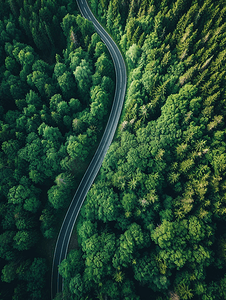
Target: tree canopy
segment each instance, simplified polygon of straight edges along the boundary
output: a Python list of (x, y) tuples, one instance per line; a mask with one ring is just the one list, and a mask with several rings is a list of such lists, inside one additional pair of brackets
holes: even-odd
[[(178, 299), (225, 299), (225, 238), (225, 212), (225, 95), (225, 14), (226, 10), (224, 1), (198, 1), (186, 0), (164, 1), (121, 1), (113, 0), (99, 1), (89, 0), (90, 5), (94, 13), (119, 44), (126, 60), (129, 74), (125, 106), (117, 134), (106, 156), (99, 174), (87, 197), (81, 210), (77, 230), (80, 249), (79, 253), (83, 266), (69, 274), (66, 270), (62, 274), (65, 279), (64, 294), (68, 293), (73, 299), (82, 299), (86, 297), (94, 299)], [(101, 54), (102, 48), (97, 43), (95, 53), (101, 53), (96, 63), (96, 69), (102, 76), (106, 74), (105, 54)], [(70, 264), (70, 260), (66, 259), (61, 265)], [(97, 97), (97, 87), (91, 92)], [(107, 242), (111, 237), (111, 247)]]
[(57, 228), (58, 220), (66, 210), (80, 181), (82, 175), (85, 171), (100, 140), (107, 121), (106, 117), (110, 111), (114, 90), (114, 72), (110, 54), (94, 30), (93, 24), (80, 15), (75, 1), (58, 0), (28, 1), (0, 0), (0, 195), (0, 270), (1, 274), (0, 291), (0, 299), (8, 300), (31, 299), (50, 299), (50, 286), (51, 255), (48, 254), (57, 236)]

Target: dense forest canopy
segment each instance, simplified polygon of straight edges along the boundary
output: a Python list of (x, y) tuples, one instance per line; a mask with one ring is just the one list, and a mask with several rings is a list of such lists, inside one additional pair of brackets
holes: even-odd
[(82, 208), (77, 229), (80, 249), (71, 251), (67, 259), (61, 263), (60, 270), (65, 282), (63, 294), (55, 299), (128, 299), (185, 300), (189, 299), (206, 300), (226, 300), (226, 154), (225, 150), (226, 142), (225, 118), (226, 78), (225, 62), (226, 58), (226, 8), (225, 1), (171, 0), (123, 0), (89, 0), (90, 6), (97, 17), (117, 41), (126, 57), (129, 73), (129, 79), (125, 107), (117, 135), (106, 156), (99, 175), (90, 191)]
[(0, 299), (50, 299), (50, 281), (51, 257), (40, 255), (41, 244), (52, 245), (57, 234), (59, 217), (67, 207), (100, 139), (108, 117), (113, 97), (115, 76), (112, 62), (108, 50), (94, 30), (93, 25), (79, 14), (75, 1), (29, 0), (0, 0), (0, 174), (0, 269), (1, 273), (0, 292)]
[[(72, 250), (58, 269), (64, 278), (64, 291), (55, 299), (89, 300), (93, 299), (215, 300), (226, 300), (226, 182), (225, 122), (226, 74), (225, 68), (226, 52), (226, 1), (200, 0), (100, 0), (89, 0), (90, 8), (118, 43), (126, 59), (129, 75), (125, 107), (117, 135), (107, 154), (99, 175), (88, 195), (80, 214), (77, 230), (80, 250)], [(32, 0), (0, 0), (0, 242), (0, 266), (1, 272), (0, 299), (49, 299), (50, 265), (47, 258), (39, 254), (40, 244), (50, 243), (56, 237), (58, 221), (61, 211), (67, 207), (77, 184), (102, 134), (110, 108), (114, 89), (114, 72), (110, 55), (89, 21), (82, 18), (74, 1)]]

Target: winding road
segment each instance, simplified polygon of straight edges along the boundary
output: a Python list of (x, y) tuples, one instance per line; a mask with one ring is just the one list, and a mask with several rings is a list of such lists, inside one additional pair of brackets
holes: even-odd
[(73, 198), (65, 217), (60, 230), (56, 244), (53, 260), (51, 283), (51, 297), (54, 298), (57, 293), (62, 292), (63, 280), (58, 271), (58, 267), (62, 260), (66, 258), (68, 247), (72, 232), (75, 223), (82, 205), (89, 190), (100, 168), (106, 153), (111, 143), (115, 133), (121, 113), (123, 105), (126, 88), (127, 77), (125, 64), (122, 56), (118, 48), (115, 43), (105, 30), (101, 26), (92, 13), (86, 1), (84, 0), (77, 0), (78, 6), (83, 16), (92, 22), (96, 31), (100, 36), (102, 40), (106, 45), (112, 57), (114, 63), (116, 76), (116, 86), (113, 104), (107, 125), (98, 148), (90, 164), (87, 169)]

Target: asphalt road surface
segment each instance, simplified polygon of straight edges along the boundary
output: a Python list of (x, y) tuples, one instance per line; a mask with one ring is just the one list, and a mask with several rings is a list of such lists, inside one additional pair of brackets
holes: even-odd
[(102, 40), (106, 45), (112, 57), (114, 63), (116, 76), (116, 86), (114, 99), (109, 119), (99, 146), (74, 196), (65, 217), (56, 243), (53, 261), (51, 284), (51, 297), (54, 298), (57, 293), (62, 292), (63, 280), (58, 271), (58, 267), (62, 260), (66, 258), (68, 247), (72, 232), (75, 223), (82, 205), (89, 190), (100, 168), (105, 156), (114, 136), (118, 123), (123, 105), (126, 87), (127, 77), (125, 64), (122, 55), (114, 42), (105, 30), (101, 26), (95, 18), (85, 0), (77, 0), (77, 3), (83, 16), (92, 22), (96, 31), (100, 36)]

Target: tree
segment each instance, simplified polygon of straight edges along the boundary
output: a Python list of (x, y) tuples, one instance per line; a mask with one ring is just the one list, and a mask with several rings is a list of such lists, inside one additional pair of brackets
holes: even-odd
[(112, 95), (113, 93), (114, 88), (114, 84), (111, 78), (104, 76), (102, 79), (101, 83), (101, 87), (108, 95)]
[(10, 189), (8, 195), (8, 201), (9, 203), (18, 204), (23, 204), (24, 209), (28, 211), (35, 212), (37, 211), (41, 203), (38, 199), (38, 197), (40, 193), (40, 189), (36, 188), (32, 185), (30, 185), (30, 182), (28, 178), (24, 177), (22, 177), (20, 181), (21, 184)]
[(26, 101), (28, 105), (33, 105), (38, 109), (42, 108), (41, 107), (41, 103), (42, 105), (41, 99), (37, 93), (36, 93), (32, 90), (30, 90), (28, 94), (27, 92), (26, 99)]
[(24, 82), (20, 81), (18, 77), (11, 74), (7, 80), (7, 82), (9, 87), (9, 91), (13, 99), (20, 99), (24, 97), (26, 89), (26, 84)]
[(75, 71), (73, 73), (75, 77), (81, 98), (83, 98), (87, 100), (91, 83), (91, 75), (92, 73), (90, 64), (86, 61), (87, 60), (82, 59), (80, 65), (76, 67)]
[(76, 20), (76, 22), (81, 32), (82, 36), (82, 37), (84, 40), (86, 36), (89, 36), (94, 33), (94, 28), (92, 22), (91, 22), (88, 20), (82, 17), (80, 16), (82, 15), (77, 15)]
[(33, 231), (28, 231), (22, 230), (24, 231), (18, 231), (14, 237), (14, 242), (13, 247), (18, 250), (21, 251), (27, 250), (34, 246), (37, 242), (38, 241), (38, 237), (37, 232)]
[(42, 234), (43, 234), (45, 238), (49, 239), (54, 237), (56, 233), (55, 230), (55, 212), (54, 208), (50, 207), (50, 205), (47, 205), (46, 208), (43, 209), (39, 219), (41, 222), (41, 228)]
[(111, 78), (113, 77), (113, 68), (112, 61), (110, 61), (107, 57), (105, 53), (102, 53), (98, 58), (96, 63), (95, 64), (96, 68), (96, 72), (100, 73), (102, 77), (103, 76), (107, 76)]
[(225, 291), (226, 283), (226, 276), (222, 277), (224, 278), (221, 278), (219, 286), (219, 290), (220, 296), (223, 297), (221, 298), (225, 300), (226, 298), (226, 289)]
[(78, 158), (83, 161), (86, 159), (89, 153), (89, 141), (87, 137), (87, 135), (83, 134), (84, 135), (80, 134), (78, 137), (72, 136), (71, 135), (68, 139), (67, 146), (67, 151), (69, 156), (73, 159), (78, 159)]
[[(18, 59), (21, 65), (23, 66), (27, 65), (31, 66), (34, 62), (35, 58), (35, 55), (32, 47), (27, 46), (24, 49), (20, 50), (19, 54), (18, 52)], [(33, 65), (34, 66), (36, 63)], [(29, 69), (31, 70), (30, 67)]]
[[(119, 266), (127, 267), (132, 264), (132, 263), (134, 259), (134, 249), (136, 244), (139, 245), (143, 242), (142, 241), (143, 237), (140, 231), (136, 237), (136, 232), (132, 233), (132, 232), (134, 225), (132, 224), (127, 231), (126, 231), (120, 236), (119, 247), (116, 252), (114, 256), (113, 262), (113, 266), (116, 268), (121, 267)], [(135, 224), (135, 230), (137, 229)]]
[(114, 21), (113, 15), (113, 11), (112, 2), (111, 0), (108, 7), (107, 18), (107, 26), (108, 30), (109, 30), (111, 31), (113, 27), (113, 19)]
[(103, 118), (104, 115), (106, 115), (108, 106), (108, 95), (102, 90), (100, 86), (96, 86), (95, 88), (91, 90), (91, 98), (92, 102), (90, 106), (91, 119), (89, 123), (92, 125), (98, 126)]
[(37, 225), (37, 223), (35, 221), (33, 216), (32, 216), (21, 208), (20, 206), (16, 208), (14, 212), (15, 213), (14, 217), (16, 220), (15, 219), (15, 224), (18, 230), (29, 230), (36, 227)]
[(30, 292), (31, 295), (33, 299), (39, 299), (43, 297), (43, 288), (45, 285), (45, 276), (48, 269), (47, 266), (45, 259), (41, 258), (34, 258), (34, 259), (26, 275), (27, 285), (27, 291)]
[(82, 277), (80, 273), (79, 273), (71, 279), (69, 285), (70, 291), (76, 296), (80, 298), (83, 296), (81, 295), (85, 295), (85, 293), (84, 282)]
[(148, 253), (144, 253), (144, 255), (132, 265), (134, 273), (134, 277), (137, 281), (145, 283), (149, 285), (150, 286), (152, 285), (153, 287), (153, 280), (155, 276), (156, 278), (158, 274), (158, 270), (155, 258), (154, 257), (153, 253), (152, 253), (149, 255)]
[(190, 299), (194, 298), (193, 297), (192, 289), (189, 289), (189, 286), (188, 286), (183, 283), (182, 283), (179, 285), (178, 286), (176, 290), (178, 294), (181, 298), (185, 300)]
[(69, 100), (71, 97), (75, 96), (76, 92), (76, 86), (71, 73), (67, 71), (57, 78), (57, 80), (64, 97)]
[(16, 267), (14, 263), (10, 263), (6, 265), (5, 266), (2, 270), (2, 273), (1, 280), (5, 282), (9, 283), (15, 279), (16, 275)]
[(84, 248), (87, 254), (85, 262), (86, 267), (85, 272), (89, 280), (93, 280), (96, 283), (102, 283), (106, 274), (112, 274), (112, 268), (109, 264), (112, 259), (114, 253), (115, 241), (115, 234), (109, 234), (104, 233), (99, 236), (95, 234), (88, 239), (84, 244)]
[(64, 63), (58, 62), (55, 64), (54, 70), (54, 74), (55, 74), (57, 78), (61, 76), (67, 71), (67, 67)]
[[(197, 243), (204, 239), (206, 235), (205, 228), (203, 222), (194, 216), (191, 216), (189, 220), (189, 225), (188, 230), (189, 228), (189, 234), (191, 243)], [(211, 230), (209, 233), (210, 235), (212, 234)], [(210, 228), (208, 229), (210, 230)]]
[(58, 102), (59, 103), (63, 101), (62, 95), (60, 94), (56, 94), (50, 98), (50, 111), (56, 111), (57, 109)]
[(81, 104), (79, 100), (77, 99), (71, 98), (69, 102), (69, 106), (70, 106), (71, 113), (76, 113), (81, 110)]
[[(24, 209), (31, 212), (36, 213), (40, 207), (41, 204), (40, 199), (39, 201), (35, 195), (34, 197), (32, 197), (28, 199), (26, 199), (24, 205), (23, 204)], [(31, 177), (31, 180), (32, 178), (34, 182), (37, 182), (37, 177), (35, 181), (34, 178)]]
[(27, 79), (27, 83), (32, 87), (36, 87), (39, 92), (41, 96), (45, 97), (45, 86), (48, 81), (49, 83), (49, 78), (46, 73), (39, 71), (33, 71), (33, 73), (29, 75), (28, 75)]
[(10, 159), (11, 157), (15, 157), (17, 154), (18, 149), (19, 151), (20, 146), (18, 141), (14, 140), (11, 139), (11, 140), (3, 142), (2, 145), (2, 149), (4, 152), (9, 158)]
[(13, 239), (15, 235), (15, 232), (13, 231), (6, 231), (0, 235), (0, 256), (5, 259), (8, 260), (13, 260), (15, 257), (15, 252), (12, 248)]
[(64, 207), (68, 202), (68, 198), (69, 197), (65, 196), (65, 190), (55, 185), (48, 190), (48, 199), (51, 204), (52, 204), (55, 209), (58, 209)]
[(82, 258), (82, 254), (80, 250), (73, 250), (71, 251), (70, 251), (66, 259), (64, 259), (61, 263), (59, 267), (59, 272), (62, 276), (65, 279), (70, 281), (71, 278), (77, 273), (77, 274), (82, 271), (84, 266), (84, 262)]
[(7, 56), (5, 60), (5, 65), (7, 69), (12, 73), (10, 74), (16, 75), (18, 74), (20, 70), (20, 66), (19, 65), (14, 58), (13, 58), (9, 56)]
[(95, 48), (95, 52), (94, 56), (97, 58), (98, 58), (103, 54), (105, 53), (106, 55), (108, 52), (107, 48), (103, 42), (100, 41), (96, 43)]
[(114, 193), (113, 190), (105, 189), (102, 188), (102, 192), (100, 196), (102, 196), (100, 200), (100, 204), (98, 212), (98, 215), (99, 219), (105, 221), (103, 222), (112, 221), (116, 220), (119, 213), (118, 208), (117, 202), (118, 204), (118, 199), (117, 194)]
[(135, 194), (133, 193), (125, 193), (122, 200), (122, 205), (125, 211), (125, 212), (129, 212), (132, 213), (132, 212), (137, 205), (137, 198)]

